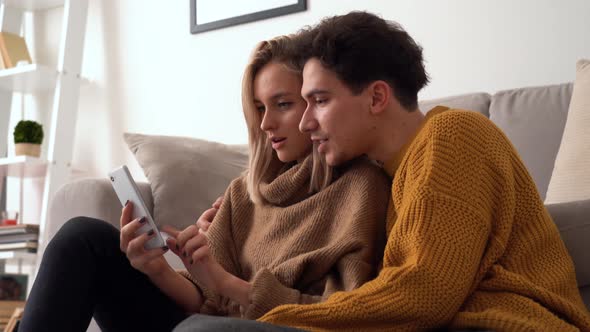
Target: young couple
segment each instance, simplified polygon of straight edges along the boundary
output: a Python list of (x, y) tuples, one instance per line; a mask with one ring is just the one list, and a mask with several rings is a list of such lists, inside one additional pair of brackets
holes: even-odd
[[(437, 107), (424, 116), (418, 109), (417, 92), (429, 81), (423, 66), (421, 49), (400, 26), (368, 13), (356, 12), (328, 18), (296, 35), (260, 43), (244, 77), (243, 102), (250, 141), (250, 168), (245, 175), (233, 181), (220, 204), (205, 212), (197, 224), (175, 234), (169, 245), (187, 267), (184, 277), (172, 271), (162, 257), (163, 250), (144, 251), (145, 236), (133, 236), (141, 221), (129, 221), (130, 206), (123, 208), (121, 233), (101, 221), (80, 217), (65, 224), (47, 248), (24, 314), (21, 331), (54, 330), (82, 331), (93, 315), (104, 330), (169, 330), (176, 326), (175, 331), (242, 330), (265, 331), (328, 330), (372, 331), (450, 329), (590, 331), (590, 318), (579, 294), (572, 261), (529, 175), (508, 139), (486, 118), (476, 113)], [(388, 183), (364, 156), (378, 162), (391, 177)], [(194, 312), (245, 318), (249, 320), (198, 315), (187, 316)], [(379, 245), (381, 236), (387, 236), (385, 247)]]

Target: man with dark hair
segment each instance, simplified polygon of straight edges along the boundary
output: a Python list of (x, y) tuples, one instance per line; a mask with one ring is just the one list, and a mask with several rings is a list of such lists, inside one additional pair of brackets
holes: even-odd
[(301, 130), (309, 133), (330, 165), (337, 165), (364, 154), (381, 163), (393, 179), (387, 226), (388, 241), (384, 254), (382, 270), (376, 278), (354, 291), (337, 293), (324, 302), (310, 305), (287, 305), (278, 307), (261, 317), (262, 321), (312, 330), (348, 330), (363, 331), (420, 330), (437, 328), (546, 331), (590, 330), (590, 318), (578, 290), (572, 261), (522, 161), (508, 139), (489, 119), (475, 112), (436, 107), (425, 116), (418, 110), (417, 93), (429, 82), (422, 60), (422, 50), (400, 26), (365, 12), (353, 12), (346, 15), (327, 18), (316, 26), (301, 32), (304, 82), (301, 93), (309, 103), (300, 125)]

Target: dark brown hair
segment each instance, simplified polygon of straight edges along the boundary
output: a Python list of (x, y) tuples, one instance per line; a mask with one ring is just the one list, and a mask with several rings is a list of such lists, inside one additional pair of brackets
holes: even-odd
[(300, 67), (311, 58), (318, 58), (324, 67), (334, 72), (355, 94), (359, 93), (371, 83), (377, 80), (382, 80), (388, 83), (393, 89), (396, 97), (402, 106), (410, 110), (417, 109), (417, 94), (429, 81), (423, 62), (422, 49), (398, 23), (385, 20), (371, 13), (355, 11), (345, 15), (325, 18), (315, 26), (305, 28), (298, 32), (299, 63)]

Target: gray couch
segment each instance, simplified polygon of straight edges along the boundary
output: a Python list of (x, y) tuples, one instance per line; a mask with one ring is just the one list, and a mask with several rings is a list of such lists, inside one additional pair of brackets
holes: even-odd
[[(572, 92), (572, 83), (550, 86), (534, 87), (502, 91), (491, 95), (487, 93), (475, 93), (420, 102), (420, 109), (426, 111), (437, 105), (441, 105), (472, 110), (486, 115), (504, 131), (521, 155), (535, 182), (542, 197), (545, 197), (564, 128), (570, 99)], [(47, 228), (50, 238), (64, 222), (73, 217), (82, 215), (99, 218), (117, 225), (120, 215), (121, 207), (106, 177), (102, 179), (93, 179), (81, 180), (64, 186), (56, 194), (50, 207), (49, 224)], [(574, 261), (578, 280), (586, 304), (590, 309), (590, 208), (587, 200), (585, 203), (573, 203), (549, 208)], [(140, 182), (139, 186), (149, 208), (153, 210), (153, 199), (149, 184)], [(178, 260), (172, 265), (180, 266)], [(199, 202), (207, 205), (213, 202)], [(215, 197), (219, 193), (214, 193), (211, 197)]]

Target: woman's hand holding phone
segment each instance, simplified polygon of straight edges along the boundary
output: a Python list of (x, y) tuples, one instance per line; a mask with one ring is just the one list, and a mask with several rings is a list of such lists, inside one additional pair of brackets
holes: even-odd
[(144, 247), (145, 243), (155, 235), (153, 230), (147, 233), (136, 235), (136, 231), (145, 224), (145, 220), (137, 219), (131, 220), (133, 209), (133, 204), (129, 202), (123, 207), (120, 222), (120, 248), (126, 255), (130, 262), (131, 266), (152, 278), (157, 276), (171, 269), (163, 254), (168, 250), (167, 246), (160, 248), (146, 250)]

